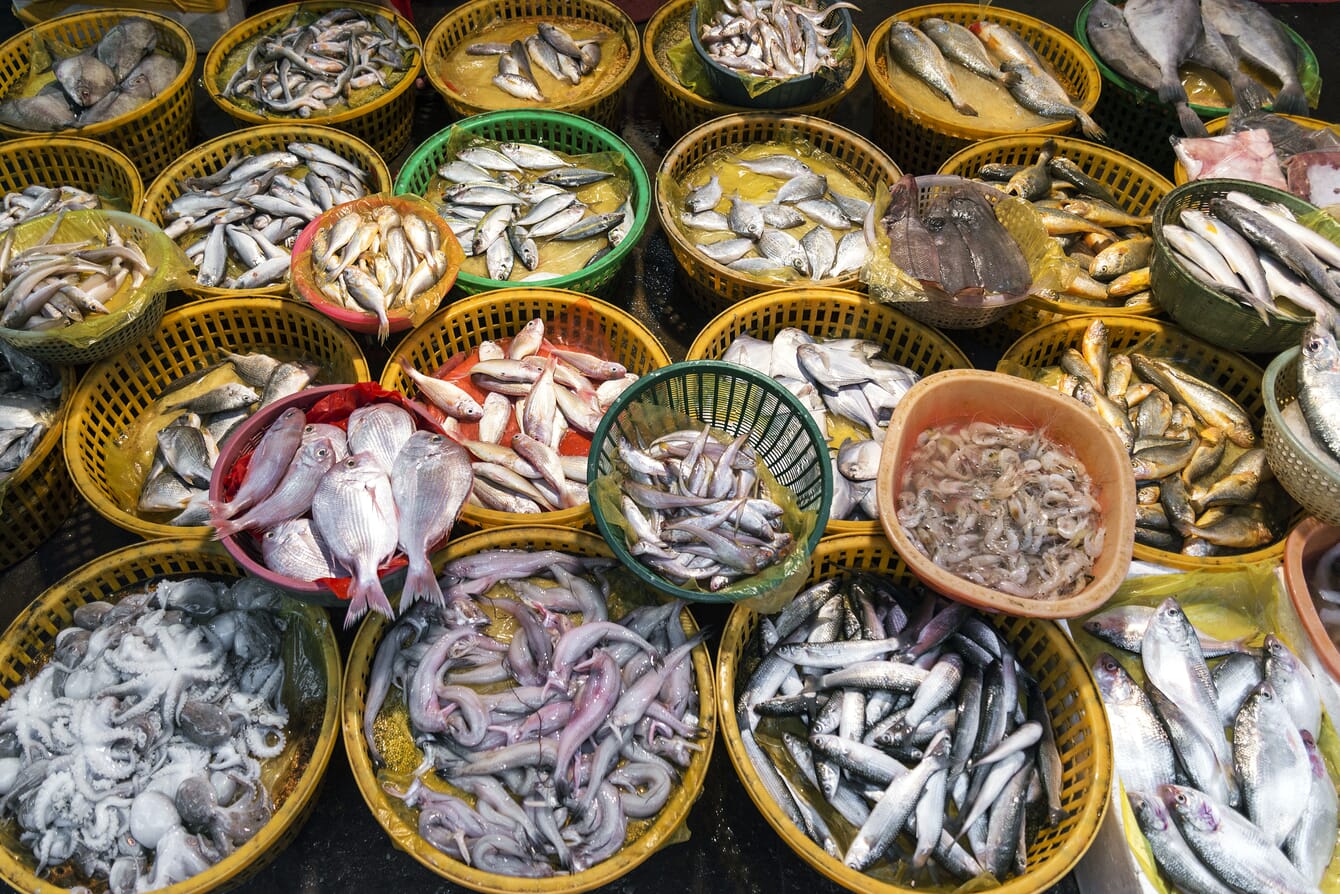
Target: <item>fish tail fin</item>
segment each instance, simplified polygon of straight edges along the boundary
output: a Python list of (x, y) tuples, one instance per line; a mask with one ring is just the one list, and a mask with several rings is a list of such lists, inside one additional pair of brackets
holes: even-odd
[(953, 101), (953, 107), (961, 114), (974, 117), (978, 116), (977, 110), (963, 100)]
[(1076, 108), (1076, 116), (1080, 123), (1081, 129), (1085, 136), (1093, 140), (1101, 142), (1106, 142), (1107, 136), (1103, 128), (1086, 112), (1080, 109)]
[(1253, 78), (1245, 76), (1238, 79), (1239, 83), (1233, 84), (1234, 92), (1234, 108), (1241, 111), (1249, 111), (1259, 109), (1271, 100), (1270, 91), (1262, 84)]
[(384, 344), (389, 336), (390, 329), (389, 326), (389, 320), (384, 310), (379, 310), (377, 315), (378, 321), (377, 335), (380, 343)]
[(1275, 113), (1302, 116), (1306, 116), (1309, 112), (1309, 106), (1307, 98), (1299, 82), (1294, 81), (1284, 86), (1275, 97), (1272, 105), (1272, 109)]
[(1208, 137), (1208, 132), (1203, 121), (1188, 103), (1179, 103), (1176, 107), (1177, 116), (1184, 135), (1188, 137)]
[(445, 604), (445, 599), (436, 576), (425, 552), (416, 551), (411, 554), (401, 598), (406, 607), (417, 599), (422, 599), (435, 605), (441, 606)]
[(352, 580), (348, 590), (350, 599), (345, 621), (345, 629), (349, 628), (370, 609), (393, 619), (395, 615), (377, 574), (377, 569), (374, 567), (370, 569), (361, 569)]
[(1159, 99), (1164, 102), (1170, 104), (1184, 103), (1188, 102), (1188, 96), (1175, 71), (1171, 76), (1166, 77), (1159, 85), (1157, 92)]
[(210, 507), (211, 515), (211, 524), (214, 529), (214, 540), (221, 540), (226, 537), (233, 536), (249, 528), (245, 514), (239, 518), (226, 517), (215, 514), (216, 506), (212, 503)]

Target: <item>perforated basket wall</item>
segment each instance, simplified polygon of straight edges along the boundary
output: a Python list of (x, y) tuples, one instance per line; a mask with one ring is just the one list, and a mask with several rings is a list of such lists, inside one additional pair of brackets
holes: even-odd
[(24, 558), (59, 530), (77, 501), (78, 495), (67, 469), (60, 448), (64, 418), (78, 379), (72, 367), (63, 367), (59, 370), (62, 393), (62, 402), (55, 418), (32, 452), (7, 479), (0, 510), (4, 523), (0, 528), (0, 571)]
[(109, 145), (82, 137), (57, 135), (14, 139), (0, 143), (0, 192), (18, 191), (32, 185), (76, 187), (99, 196), (104, 206), (128, 212), (137, 212), (143, 196), (143, 183), (135, 166), (125, 154)]

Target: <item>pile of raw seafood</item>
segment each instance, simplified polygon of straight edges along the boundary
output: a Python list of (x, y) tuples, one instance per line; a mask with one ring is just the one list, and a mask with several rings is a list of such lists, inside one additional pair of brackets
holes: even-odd
[(550, 22), (539, 22), (535, 32), (522, 39), (514, 39), (509, 43), (498, 41), (477, 41), (466, 46), (465, 53), (470, 56), (498, 56), (497, 73), (490, 79), (494, 86), (519, 99), (543, 102), (546, 98), (531, 62), (552, 79), (573, 86), (580, 86), (585, 78), (595, 73), (602, 60), (601, 45), (611, 36), (607, 33), (579, 40), (560, 25)]
[(66, 185), (50, 187), (34, 182), (20, 189), (7, 192), (0, 200), (3, 210), (0, 214), (0, 232), (31, 219), (70, 210), (89, 210), (103, 207), (103, 199), (99, 196), (82, 189)]
[(870, 213), (872, 195), (869, 187), (850, 175), (835, 158), (803, 141), (768, 141), (724, 148), (705, 157), (673, 185), (661, 182), (661, 188), (680, 198), (679, 226), (685, 238), (696, 251), (736, 273), (754, 279), (788, 282), (798, 277), (820, 280), (854, 275), (864, 265), (868, 249), (861, 229)]
[[(1085, 631), (1140, 659), (1101, 653), (1092, 666), (1109, 719), (1117, 772), (1159, 869), (1182, 890), (1316, 892), (1337, 844), (1337, 794), (1317, 743), (1322, 734), (1322, 709), (1317, 682), (1305, 663), (1271, 632), (1258, 647), (1215, 639), (1193, 626), (1177, 599), (1169, 597), (1156, 608), (1133, 604), (1101, 612), (1083, 623)], [(1136, 666), (1144, 674), (1143, 689), (1134, 673)]]
[(1066, 816), (1061, 803), (1062, 766), (1045, 697), (1004, 639), (978, 611), (875, 573), (850, 573), (812, 585), (778, 614), (761, 617), (737, 673), (737, 719), (740, 736), (755, 774), (781, 811), (831, 856), (882, 881), (915, 886), (949, 877), (961, 883), (988, 874), (999, 882), (1026, 871), (1029, 842), (1040, 825), (1054, 825)]
[(1112, 353), (1107, 328), (1102, 320), (1094, 320), (1083, 333), (1081, 349), (1067, 348), (1058, 366), (1037, 371), (1037, 378), (1088, 405), (1110, 425), (1130, 452), (1137, 488), (1135, 541), (1153, 548), (1195, 556), (1228, 555), (1273, 543), (1284, 520), (1280, 517), (1281, 491), (1270, 474), (1253, 420), (1233, 398), (1172, 359), (1136, 350)]
[(488, 21), (470, 23), (469, 39), (454, 46), (436, 66), (437, 79), (458, 96), (477, 109), (536, 107), (562, 108), (589, 103), (592, 95), (608, 89), (629, 64), (629, 43), (602, 23), (549, 10), (547, 15), (492, 16)]
[(445, 416), (442, 427), (473, 456), (474, 481), (469, 504), (498, 512), (531, 514), (587, 504), (586, 467), (591, 435), (613, 400), (637, 378), (616, 360), (568, 345), (546, 339), (544, 319), (535, 317), (510, 338), (482, 341), (472, 350), (449, 357), (438, 372), (428, 375), (402, 361), (402, 366), (422, 396)]
[(115, 894), (153, 890), (189, 879), (231, 854), (267, 824), (275, 807), (262, 779), (263, 763), (284, 753), (289, 740), (289, 709), (282, 700), (286, 669), (281, 649), (286, 634), (279, 591), (252, 578), (230, 585), (201, 578), (166, 580), (73, 610), (72, 625), (58, 632), (50, 661), (13, 690), (0, 708), (1, 811), (19, 824), (21, 842), (32, 851), (39, 877), (70, 863), (76, 878), (104, 884)]
[(0, 486), (10, 477), (35, 450), (54, 422), (65, 397), (59, 375), (50, 367), (0, 342)]
[(802, 330), (789, 327), (779, 330), (770, 342), (745, 334), (737, 336), (721, 357), (725, 361), (739, 364), (773, 377), (803, 403), (830, 444), (835, 483), (829, 518), (836, 520), (873, 520), (879, 518), (875, 483), (885, 434), (891, 414), (901, 398), (921, 376), (910, 369), (877, 356), (885, 349), (874, 341), (859, 339), (819, 339)]
[[(518, 273), (517, 282), (533, 282), (562, 276), (593, 265), (620, 244), (633, 226), (635, 218), (629, 173), (619, 153), (599, 152), (580, 154), (559, 153), (534, 143), (477, 140), (450, 152), (424, 191), (425, 198), (434, 204), (463, 247), (466, 257), (463, 272), (497, 281), (509, 281)], [(521, 275), (516, 262), (529, 273)]]
[(839, 24), (823, 25), (832, 12), (843, 9), (860, 10), (853, 3), (839, 2), (816, 8), (789, 0), (724, 0), (711, 17), (700, 21), (698, 37), (707, 59), (739, 74), (783, 81), (837, 66), (840, 61), (830, 40), (840, 29)]
[[(1004, 130), (1024, 130), (1058, 120), (1075, 120), (1089, 139), (1105, 140), (1104, 130), (1071, 97), (1054, 70), (1025, 39), (1003, 24), (981, 19), (967, 27), (936, 17), (929, 17), (916, 24), (899, 20), (891, 22), (884, 49), (888, 74), (896, 90), (903, 83), (915, 84), (919, 89), (908, 96), (913, 104), (941, 108), (949, 105), (958, 115), (989, 120)], [(900, 71), (911, 77), (895, 78)]]
[(266, 566), (300, 582), (351, 578), (341, 596), (349, 601), (344, 626), (350, 626), (369, 609), (392, 618), (396, 616), (382, 583), (380, 569), (398, 555), (409, 563), (400, 599), (402, 609), (417, 598), (440, 604), (442, 597), (428, 554), (448, 536), (470, 491), (472, 479), (468, 455), (452, 438), (420, 427), (414, 416), (396, 401), (373, 398), (350, 409), (336, 399), (308, 410), (290, 405), (263, 431), (251, 452), (242, 454), (225, 475), (221, 502), (209, 503), (210, 521), (218, 538), (256, 531)]
[(89, 126), (132, 112), (161, 95), (180, 74), (182, 61), (158, 47), (159, 29), (146, 19), (130, 15), (107, 30), (95, 45), (82, 50), (54, 46), (49, 42), (34, 42), (33, 69), (17, 94), (0, 101), (0, 123), (25, 130), (50, 131)]
[(1222, 131), (1214, 136), (1178, 139), (1173, 142), (1174, 152), (1188, 180), (1225, 178), (1245, 180), (1288, 191), (1318, 207), (1340, 204), (1340, 190), (1336, 172), (1340, 165), (1340, 131), (1334, 126), (1315, 127), (1266, 110), (1235, 111), (1230, 113)]
[(626, 604), (628, 596), (604, 577), (615, 562), (558, 551), (487, 550), (446, 563), (442, 573), (447, 606), (419, 603), (384, 633), (373, 663), (363, 714), (365, 740), (373, 760), (388, 767), (378, 775), (384, 790), (417, 811), (418, 835), (439, 850), (480, 870), (509, 876), (544, 877), (585, 870), (606, 860), (643, 833), (673, 795), (683, 773), (701, 749), (700, 704), (691, 653), (701, 645), (701, 634), (688, 635), (680, 601), (634, 607), (611, 621), (606, 606)]
[(196, 281), (206, 287), (252, 289), (286, 281), (290, 270), (290, 251), (300, 232), (313, 220), (332, 207), (366, 195), (370, 173), (338, 153), (314, 142), (292, 141), (284, 149), (252, 154), (236, 153), (218, 170), (182, 181), (180, 194), (163, 209), (164, 232), (177, 241), (197, 268)]
[(227, 79), (219, 91), (223, 97), (268, 116), (305, 118), (337, 113), (372, 102), (402, 80), (418, 63), (419, 48), (401, 28), (395, 17), (349, 8), (336, 8), (319, 12), (298, 6), (291, 17), (234, 49), (223, 62), (219, 74)]

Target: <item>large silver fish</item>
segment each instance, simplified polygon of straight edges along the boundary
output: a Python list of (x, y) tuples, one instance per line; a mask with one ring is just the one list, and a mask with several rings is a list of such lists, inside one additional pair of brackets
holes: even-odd
[(349, 627), (370, 609), (391, 618), (395, 614), (382, 585), (378, 568), (396, 552), (398, 525), (390, 478), (372, 453), (354, 453), (335, 465), (322, 478), (312, 498), (311, 513), (313, 527), (336, 560), (351, 572), (345, 626)]
[(398, 515), (398, 542), (409, 563), (402, 591), (403, 608), (418, 598), (441, 605), (443, 597), (429, 558), (429, 549), (443, 540), (450, 532), (470, 492), (474, 478), (469, 454), (453, 440), (433, 432), (417, 431), (403, 444), (395, 458), (390, 475), (391, 489)]
[(1334, 457), (1340, 458), (1340, 351), (1334, 333), (1326, 326), (1314, 321), (1308, 328), (1303, 338), (1298, 369), (1298, 402), (1311, 431)]
[(889, 59), (945, 98), (959, 114), (976, 117), (978, 112), (962, 98), (955, 78), (938, 46), (925, 34), (912, 24), (896, 20), (891, 24), (886, 43), (886, 49)]

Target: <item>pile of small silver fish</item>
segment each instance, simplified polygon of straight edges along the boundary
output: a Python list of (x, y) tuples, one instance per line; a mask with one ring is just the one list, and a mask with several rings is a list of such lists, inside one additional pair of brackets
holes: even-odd
[(443, 600), (428, 553), (449, 535), (473, 482), (467, 453), (448, 436), (418, 429), (413, 415), (393, 402), (377, 401), (353, 409), (344, 428), (328, 423), (308, 424), (303, 409), (288, 407), (260, 437), (237, 489), (225, 502), (208, 504), (216, 538), (257, 531), (265, 566), (292, 579), (307, 581), (351, 577), (345, 625), (350, 626), (370, 608), (388, 617), (395, 617), (378, 570), (398, 554), (409, 562), (401, 599), (402, 608), (418, 598), (437, 604)]
[[(959, 114), (976, 118), (978, 111), (961, 97), (954, 72), (960, 69), (974, 76), (1000, 82), (1021, 107), (1043, 117), (1057, 119), (1074, 119), (1090, 139), (1105, 140), (1104, 131), (1071, 97), (1033, 47), (1005, 25), (983, 20), (966, 27), (931, 16), (918, 25), (896, 20), (891, 25), (884, 47), (890, 66), (898, 65), (945, 98)], [(951, 60), (958, 68), (950, 68)]]
[(4, 343), (0, 343), (0, 483), (9, 478), (32, 453), (50, 428), (64, 397), (60, 378), (51, 367), (20, 352)]
[(578, 40), (558, 24), (542, 22), (537, 25), (537, 32), (523, 40), (514, 40), (509, 44), (498, 42), (478, 42), (468, 45), (465, 52), (470, 55), (498, 55), (498, 72), (492, 79), (493, 85), (516, 98), (540, 102), (546, 99), (535, 76), (531, 61), (556, 81), (578, 86), (583, 78), (597, 71), (602, 57), (601, 44), (610, 36), (606, 34), (593, 38)]
[(39, 184), (31, 184), (22, 189), (7, 192), (0, 201), (4, 209), (0, 213), (0, 231), (7, 230), (30, 219), (69, 210), (90, 210), (102, 207), (102, 201), (99, 196), (76, 187), (66, 186), (49, 187)]
[(700, 21), (699, 37), (709, 59), (722, 66), (741, 74), (782, 80), (815, 73), (821, 69), (834, 67), (839, 63), (828, 41), (841, 29), (836, 20), (830, 27), (823, 24), (830, 14), (841, 9), (860, 10), (853, 3), (839, 2), (816, 8), (789, 0), (724, 0), (710, 21)]
[(1041, 148), (1036, 160), (1026, 165), (992, 163), (980, 167), (975, 175), (990, 185), (1032, 203), (1046, 231), (1078, 268), (1059, 295), (1088, 302), (1118, 303), (1128, 307), (1149, 303), (1149, 265), (1153, 249), (1151, 216), (1128, 213), (1107, 187), (1085, 173), (1073, 160), (1058, 152), (1055, 142), (1049, 139)]
[(1340, 246), (1297, 221), (1295, 215), (1283, 205), (1262, 203), (1241, 192), (1232, 191), (1210, 200), (1206, 209), (1186, 208), (1179, 213), (1180, 226), (1165, 222), (1161, 231), (1179, 265), (1194, 279), (1256, 311), (1268, 326), (1274, 319), (1298, 319), (1298, 315), (1278, 308), (1275, 299), (1281, 296), (1330, 325), (1335, 324), (1340, 303)]
[(779, 330), (771, 342), (744, 335), (737, 336), (722, 356), (723, 360), (743, 365), (773, 377), (804, 404), (829, 442), (839, 444), (830, 454), (835, 472), (830, 518), (840, 520), (878, 519), (878, 504), (875, 484), (885, 433), (894, 408), (920, 376), (909, 368), (878, 358), (884, 347), (875, 342), (861, 339), (818, 339), (803, 330), (790, 327)]
[[(817, 173), (803, 158), (783, 152), (729, 162), (740, 169), (781, 181), (765, 203), (756, 204), (737, 195), (726, 197), (718, 175), (710, 175), (703, 184), (691, 185), (699, 177), (689, 174), (680, 220), (684, 227), (694, 231), (734, 234), (708, 243), (695, 235), (690, 240), (700, 253), (744, 276), (789, 279), (797, 275), (814, 281), (852, 275), (865, 264), (868, 243), (861, 228), (870, 212), (871, 194), (851, 195), (832, 189), (826, 176)], [(789, 231), (805, 228), (799, 239)], [(834, 231), (845, 231), (839, 241)]]
[(375, 315), (378, 322), (378, 339), (384, 342), (389, 334), (389, 312), (412, 306), (415, 299), (446, 275), (449, 264), (436, 223), (410, 210), (401, 211), (387, 203), (375, 208), (341, 214), (332, 223), (317, 230), (311, 242), (311, 264), (315, 285), (327, 298), (352, 310), (361, 310)]
[(1163, 550), (1196, 556), (1222, 555), (1263, 546), (1275, 540), (1275, 490), (1252, 419), (1233, 398), (1169, 360), (1139, 352), (1111, 353), (1106, 324), (1097, 319), (1085, 330), (1080, 350), (1068, 349), (1060, 360), (1059, 377), (1047, 381), (1095, 410), (1115, 431), (1129, 451), (1137, 486), (1135, 542)]
[(1318, 319), (1309, 325), (1302, 340), (1298, 368), (1297, 400), (1285, 407), (1280, 415), (1303, 443), (1310, 446), (1316, 459), (1334, 473), (1340, 460), (1340, 350), (1333, 327)]
[(196, 279), (202, 286), (242, 289), (258, 288), (288, 279), (291, 247), (304, 227), (327, 209), (367, 195), (369, 172), (337, 153), (315, 143), (294, 141), (282, 149), (251, 155), (236, 154), (218, 171), (182, 182), (182, 193), (163, 209), (164, 232), (180, 244), (197, 268)]
[(161, 581), (112, 601), (92, 601), (73, 610), (72, 624), (56, 633), (53, 657), (33, 675), (14, 688), (0, 709), (0, 813), (17, 821), (20, 841), (33, 852), (39, 877), (69, 862), (74, 872), (116, 894), (155, 890), (199, 875), (243, 845), (271, 819), (274, 805), (262, 779), (262, 763), (285, 751), (289, 711), (282, 699), (285, 681), (280, 592), (261, 582), (247, 578), (230, 586), (201, 578)]
[(936, 426), (918, 434), (916, 445), (907, 458), (898, 499), (898, 520), (914, 543), (937, 565), (976, 584), (1024, 598), (1052, 600), (1070, 597), (1088, 585), (1094, 561), (1101, 552), (1105, 533), (1090, 474), (1069, 448), (1052, 440), (1044, 431), (982, 421)]
[(617, 361), (546, 341), (544, 319), (536, 317), (505, 343), (483, 340), (464, 361), (451, 366), (454, 372), (442, 377), (426, 374), (403, 362), (402, 367), (425, 399), (447, 415), (443, 427), (473, 455), (475, 480), (469, 501), (472, 505), (501, 512), (532, 514), (587, 504), (586, 451), (572, 452), (563, 445), (574, 434), (589, 448), (589, 438), (613, 400), (637, 378)]
[[(424, 759), (417, 769), (400, 759), (382, 788), (417, 810), (418, 835), (439, 850), (482, 871), (517, 877), (546, 877), (585, 870), (613, 856), (626, 844), (630, 824), (657, 817), (700, 747), (699, 702), (691, 656), (702, 635), (687, 636), (681, 621), (682, 602), (632, 608), (616, 621), (608, 620), (609, 587), (601, 573), (615, 563), (556, 551), (487, 550), (446, 564), (442, 583), (449, 597), (448, 608), (420, 602), (385, 633), (373, 662), (363, 714), (365, 740), (375, 762), (398, 758), (405, 723)], [(452, 787), (423, 781), (433, 770)], [(412, 772), (408, 786), (396, 784)]]
[[(530, 273), (517, 279), (521, 282), (533, 282), (561, 275), (544, 269), (548, 243), (588, 243), (594, 247), (582, 266), (591, 266), (615, 248), (630, 231), (635, 220), (631, 192), (625, 178), (616, 175), (611, 154), (564, 155), (537, 144), (510, 141), (498, 143), (478, 142), (461, 149), (437, 169), (439, 182), (429, 184), (426, 196), (442, 195), (436, 203), (440, 213), (460, 241), (467, 257), (484, 256), (489, 280), (510, 281), (517, 261)], [(584, 189), (607, 180), (616, 185), (623, 202), (616, 210), (597, 213), (580, 197)]]
[(666, 433), (645, 444), (635, 444), (620, 435), (618, 443), (620, 504), (625, 541), (630, 553), (655, 571), (682, 586), (691, 582), (714, 593), (745, 577), (752, 576), (785, 559), (795, 547), (796, 536), (785, 527), (783, 506), (776, 502), (759, 473), (759, 457), (748, 443), (748, 431), (726, 442), (706, 424), (701, 431), (686, 429)]
[(112, 312), (106, 304), (123, 291), (130, 294), (143, 282), (151, 267), (141, 248), (124, 237), (115, 226), (107, 224), (104, 236), (57, 243), (54, 239), (63, 219), (63, 214), (56, 214), (47, 232), (28, 248), (18, 251), (13, 248), (14, 230), (8, 230), (0, 243), (0, 327), (19, 330), (37, 330), (66, 327), (84, 321), (86, 314), (106, 314)]
[(1027, 292), (1032, 282), (1029, 266), (1018, 244), (995, 216), (986, 191), (979, 185), (963, 179), (961, 184), (934, 188), (923, 210), (920, 206), (920, 193), (916, 177), (909, 174), (892, 186), (888, 207), (878, 224), (888, 235), (891, 261), (900, 269), (918, 281), (934, 295), (940, 292), (955, 304), (995, 305)]
[(1032, 803), (1042, 798), (1041, 823), (1052, 826), (1066, 816), (1061, 803), (1062, 766), (1044, 696), (1010, 648), (978, 611), (874, 574), (860, 573), (827, 579), (802, 592), (778, 614), (763, 617), (741, 660), (736, 686), (737, 722), (746, 753), (759, 780), (785, 815), (835, 859), (887, 881), (893, 871), (900, 885), (934, 880), (937, 867), (961, 882), (990, 873), (998, 882), (1025, 871), (1028, 842), (1037, 829)]
[[(1127, 651), (1138, 653), (1146, 682), (1143, 689), (1115, 656), (1102, 652), (1094, 662), (1094, 672), (1109, 719), (1117, 773), (1161, 871), (1185, 891), (1237, 891), (1316, 892), (1337, 843), (1337, 793), (1316, 743), (1322, 734), (1322, 709), (1317, 682), (1305, 663), (1272, 633), (1259, 648), (1249, 649), (1240, 642), (1216, 642), (1194, 628), (1176, 599), (1169, 598), (1155, 609), (1133, 606), (1102, 613), (1085, 622), (1085, 629)], [(1212, 668), (1206, 659), (1223, 656)]]
[[(392, 15), (371, 14), (352, 8), (333, 8), (312, 21), (299, 21), (311, 15), (299, 6), (288, 21), (234, 52), (241, 58), (220, 92), (227, 100), (253, 102), (264, 115), (307, 117), (341, 111), (361, 104), (354, 92), (374, 88), (389, 89), (413, 67), (419, 50)], [(225, 71), (233, 60), (225, 61)]]
[(1233, 107), (1252, 110), (1271, 100), (1271, 91), (1251, 74), (1252, 70), (1269, 73), (1280, 86), (1273, 100), (1274, 111), (1306, 117), (1309, 105), (1300, 82), (1300, 53), (1278, 20), (1262, 6), (1250, 0), (1128, 0), (1119, 8), (1104, 0), (1095, 0), (1091, 7), (1086, 32), (1098, 58), (1123, 77), (1156, 93), (1161, 101), (1175, 105), (1187, 136), (1204, 136), (1204, 126), (1187, 106), (1188, 98), (1182, 72), (1193, 66), (1211, 71), (1229, 83)]
[(49, 44), (44, 44), (51, 60), (50, 73), (54, 78), (32, 96), (7, 98), (0, 102), (0, 122), (13, 127), (37, 131), (52, 131), (89, 126), (132, 112), (161, 95), (181, 72), (181, 61), (164, 51), (157, 50), (159, 36), (157, 28), (146, 19), (130, 16), (115, 24), (92, 46), (78, 53), (63, 57), (57, 55)]

